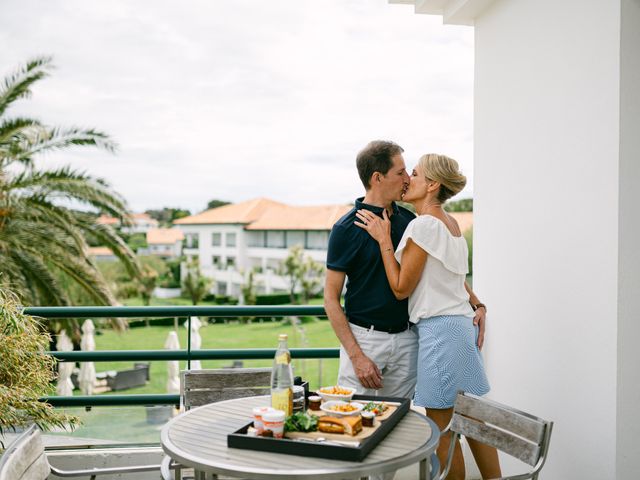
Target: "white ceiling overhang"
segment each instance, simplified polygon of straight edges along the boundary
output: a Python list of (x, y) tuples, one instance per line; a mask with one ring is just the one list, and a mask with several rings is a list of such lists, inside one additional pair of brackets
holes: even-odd
[(403, 4), (414, 5), (415, 13), (419, 14), (438, 15), (443, 16), (443, 23), (447, 24), (464, 25), (474, 25), (475, 20), (494, 0), (387, 0), (392, 4)]

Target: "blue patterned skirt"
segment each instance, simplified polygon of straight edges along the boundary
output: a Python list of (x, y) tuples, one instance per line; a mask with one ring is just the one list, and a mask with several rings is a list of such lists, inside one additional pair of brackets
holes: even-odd
[(473, 318), (460, 315), (443, 315), (420, 319), (417, 325), (419, 344), (417, 379), (414, 401), (415, 405), (430, 408), (441, 409), (453, 407), (456, 395), (459, 390), (478, 395), (485, 395), (490, 389), (484, 367), (484, 363), (477, 345), (478, 327), (473, 325)]

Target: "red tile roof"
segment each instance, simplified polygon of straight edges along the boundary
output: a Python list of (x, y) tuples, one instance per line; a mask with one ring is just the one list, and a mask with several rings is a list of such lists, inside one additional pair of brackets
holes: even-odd
[(155, 229), (150, 229), (146, 234), (146, 240), (148, 244), (173, 244), (177, 241), (184, 240), (184, 234), (179, 229), (175, 228), (157, 228)]

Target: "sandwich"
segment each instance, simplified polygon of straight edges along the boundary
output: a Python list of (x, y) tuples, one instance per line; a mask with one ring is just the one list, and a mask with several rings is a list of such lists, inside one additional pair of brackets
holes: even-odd
[(353, 436), (357, 435), (362, 429), (362, 422), (360, 416), (335, 417), (329, 416), (323, 416), (318, 419), (318, 430), (325, 433), (347, 434)]

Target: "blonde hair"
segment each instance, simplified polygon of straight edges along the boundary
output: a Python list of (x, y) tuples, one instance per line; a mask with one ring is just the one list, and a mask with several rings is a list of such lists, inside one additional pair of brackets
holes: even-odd
[(435, 181), (441, 184), (437, 198), (442, 203), (460, 192), (466, 185), (466, 178), (459, 170), (459, 165), (455, 160), (440, 154), (425, 154), (420, 158), (418, 163), (424, 175), (427, 179)]

